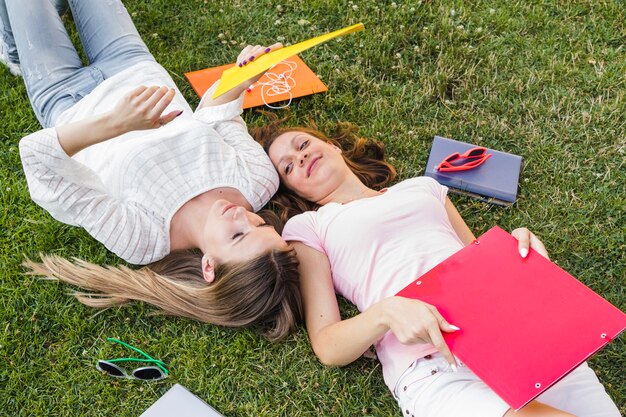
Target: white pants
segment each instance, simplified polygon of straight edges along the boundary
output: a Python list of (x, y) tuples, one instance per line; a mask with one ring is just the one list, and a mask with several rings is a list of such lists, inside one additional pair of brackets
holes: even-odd
[[(437, 353), (417, 360), (405, 371), (398, 381), (393, 393), (402, 411), (402, 415), (408, 417), (502, 417), (510, 408), (505, 402), (464, 365), (460, 366), (457, 373), (453, 372), (442, 355)], [(620, 417), (619, 411), (592, 370), (584, 363), (536, 398), (537, 401), (580, 417)]]

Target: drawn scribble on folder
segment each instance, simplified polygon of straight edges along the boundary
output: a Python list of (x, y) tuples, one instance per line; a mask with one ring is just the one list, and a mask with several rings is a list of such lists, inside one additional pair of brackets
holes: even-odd
[[(292, 99), (308, 95), (328, 91), (327, 87), (307, 65), (297, 55), (275, 65), (254, 84), (250, 92), (244, 92), (243, 108), (248, 108), (265, 105), (272, 108), (271, 104), (283, 101), (290, 103)], [(202, 97), (209, 88), (218, 80), (226, 69), (234, 66), (234, 63), (221, 66), (185, 73), (187, 79), (198, 96)]]

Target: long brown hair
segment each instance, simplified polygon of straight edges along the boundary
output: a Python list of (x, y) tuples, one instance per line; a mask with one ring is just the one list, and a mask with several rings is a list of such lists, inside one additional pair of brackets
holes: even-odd
[[(384, 160), (384, 144), (376, 140), (364, 138), (357, 136), (358, 126), (344, 122), (338, 122), (332, 134), (327, 135), (320, 131), (314, 121), (309, 121), (308, 125), (303, 127), (289, 127), (284, 125), (290, 117), (279, 118), (275, 114), (263, 112), (272, 121), (264, 126), (251, 128), (251, 134), (263, 147), (267, 154), (274, 140), (282, 134), (295, 131), (307, 133), (321, 140), (326, 141), (340, 148), (345, 162), (355, 175), (368, 187), (375, 189), (383, 188), (396, 178), (396, 170), (392, 165)], [(306, 200), (284, 186), (282, 180), (279, 189), (272, 201), (279, 214), (281, 222), (285, 222), (292, 216), (319, 208), (318, 204)]]
[(220, 264), (215, 268), (215, 281), (209, 284), (204, 280), (201, 268), (202, 253), (196, 250), (173, 252), (161, 260), (136, 270), (125, 266), (100, 266), (78, 259), (71, 261), (58, 256), (41, 256), (41, 262), (34, 262), (27, 258), (24, 263), (29, 274), (43, 276), (49, 279), (57, 279), (97, 293), (76, 291), (72, 294), (83, 304), (97, 308), (104, 308), (125, 304), (133, 300), (149, 303), (159, 308), (157, 313), (180, 316), (227, 327), (258, 327), (267, 339), (273, 341), (283, 338), (304, 318), (300, 296), (298, 264), (294, 249), (274, 249), (245, 262)]

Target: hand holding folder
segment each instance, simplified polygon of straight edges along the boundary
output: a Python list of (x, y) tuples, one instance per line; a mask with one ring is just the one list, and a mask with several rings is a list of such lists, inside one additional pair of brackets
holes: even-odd
[(520, 256), (516, 239), (500, 228), (494, 227), (471, 244), (456, 253), (401, 290), (397, 295), (417, 299), (435, 306), (446, 320), (460, 327), (460, 331), (443, 335), (452, 352), (514, 409), (519, 409), (551, 386), (620, 334), (626, 327), (626, 315), (559, 267), (531, 249), (526, 259)]
[[(243, 109), (259, 106), (266, 105), (282, 101), (287, 101), (299, 97), (327, 91), (327, 87), (305, 63), (296, 55), (276, 65), (265, 73), (253, 87), (251, 91), (244, 93)], [(234, 63), (222, 66), (184, 73), (195, 92), (201, 97), (219, 79), (225, 70), (234, 66)], [(269, 86), (266, 92), (266, 87), (276, 77), (284, 76), (286, 68), (288, 72), (288, 80), (293, 82), (289, 89), (280, 88), (276, 91)], [(272, 92), (270, 96), (267, 91)]]
[(276, 64), (301, 52), (319, 44), (327, 41), (336, 37), (362, 30), (364, 29), (363, 23), (359, 23), (303, 42), (273, 51), (260, 57), (251, 63), (241, 67), (233, 67), (228, 69), (223, 72), (219, 85), (212, 98), (216, 98), (244, 82), (261, 73)]

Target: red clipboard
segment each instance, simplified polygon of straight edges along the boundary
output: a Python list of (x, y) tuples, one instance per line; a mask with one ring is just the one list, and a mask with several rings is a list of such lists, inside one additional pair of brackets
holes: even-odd
[(626, 315), (565, 271), (533, 250), (523, 259), (519, 254), (517, 240), (499, 227), (494, 227), (474, 242), (453, 255), (400, 291), (397, 295), (420, 300), (436, 306), (442, 316), (462, 330), (444, 336), (451, 351), (509, 405), (517, 410), (535, 398), (620, 334), (626, 327)]
[[(327, 87), (307, 65), (296, 55), (274, 66), (253, 85), (251, 91), (245, 92), (243, 105), (244, 109), (287, 100), (308, 95), (328, 91)], [(196, 93), (201, 97), (221, 76), (225, 70), (234, 66), (234, 63), (221, 66), (185, 73), (187, 79)], [(288, 75), (287, 88), (283, 87), (277, 78), (283, 74)], [(265, 87), (273, 80), (275, 87)]]

